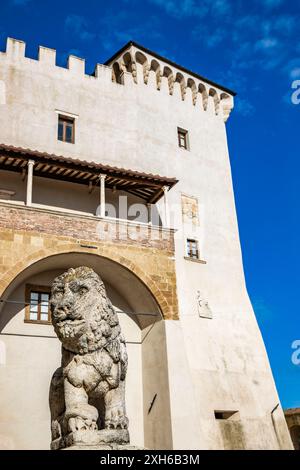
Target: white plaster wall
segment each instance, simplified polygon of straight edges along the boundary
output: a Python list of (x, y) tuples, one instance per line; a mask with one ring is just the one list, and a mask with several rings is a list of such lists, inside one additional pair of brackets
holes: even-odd
[(168, 371), (169, 367), (166, 348), (166, 344), (165, 321), (161, 320), (151, 325), (143, 330), (142, 354), (143, 374), (144, 412), (144, 424), (145, 446), (148, 449), (173, 449), (173, 442), (171, 416), (170, 399), (169, 376)]
[(1, 105), (5, 104), (6, 100), (6, 95), (5, 82), (1, 81), (0, 82), (0, 105)]
[[(86, 76), (82, 72), (55, 67), (52, 59), (38, 62), (21, 57), (17, 49), (9, 55), (0, 54), (0, 79), (6, 84), (6, 105), (0, 107), (1, 142), (70, 157), (178, 178), (180, 182), (168, 193), (172, 210), (171, 219), (178, 230), (176, 237), (176, 264), (178, 295), (180, 311), (180, 344), (172, 341), (172, 335), (168, 336), (168, 351), (172, 430), (176, 449), (183, 443), (200, 448), (222, 448), (221, 438), (214, 417), (214, 409), (237, 408), (245, 425), (247, 448), (262, 447), (277, 448), (270, 412), (279, 401), (263, 343), (245, 286), (225, 128), (222, 113), (216, 117), (210, 97), (208, 111), (204, 112), (199, 102), (193, 107), (189, 89), (184, 103), (177, 92), (172, 97), (168, 93), (166, 80), (162, 80), (162, 89), (158, 92), (150, 73), (148, 85), (134, 84), (131, 75), (125, 74), (125, 86), (112, 83), (110, 68), (98, 67), (98, 77)], [(199, 264), (184, 260), (184, 240), (181, 222), (180, 192), (198, 197), (200, 210), (201, 256), (208, 264)], [(55, 109), (79, 115), (76, 121), (76, 141), (74, 145), (57, 141), (57, 115)], [(196, 419), (197, 433), (193, 426), (182, 429), (181, 409), (187, 405), (176, 400), (178, 386), (191, 397), (190, 412)], [(213, 311), (213, 320), (197, 318), (196, 291), (201, 291)], [(177, 126), (189, 130), (190, 151), (177, 148)], [(187, 368), (188, 379), (178, 380), (176, 363), (180, 347), (182, 351), (181, 363)]]

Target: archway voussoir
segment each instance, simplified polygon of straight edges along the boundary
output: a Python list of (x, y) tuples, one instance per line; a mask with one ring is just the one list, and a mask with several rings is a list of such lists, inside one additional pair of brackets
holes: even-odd
[[(131, 259), (121, 254), (113, 247), (108, 247), (101, 244), (97, 245), (97, 253), (93, 252), (86, 247), (80, 246), (76, 243), (62, 243), (49, 246), (30, 253), (21, 260), (17, 261), (2, 277), (0, 282), (1, 294), (3, 294), (8, 287), (19, 274), (27, 268), (39, 261), (55, 255), (73, 253), (81, 253), (91, 254), (109, 259), (123, 266), (139, 278), (148, 289), (156, 300), (160, 308), (164, 318), (175, 318), (176, 314), (171, 311), (166, 297), (159, 287), (159, 281), (156, 282), (152, 277), (152, 273), (147, 273)], [(176, 310), (177, 306), (176, 301), (174, 305), (172, 296), (172, 306)], [(166, 294), (170, 296), (174, 290), (170, 289)], [(137, 262), (139, 262), (139, 258), (137, 255)], [(160, 280), (160, 275), (156, 277)], [(142, 264), (145, 264), (144, 259)]]

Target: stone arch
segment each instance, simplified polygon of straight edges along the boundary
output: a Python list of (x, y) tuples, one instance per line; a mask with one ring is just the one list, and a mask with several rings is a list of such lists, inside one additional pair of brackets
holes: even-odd
[(158, 90), (160, 90), (161, 82), (161, 70), (159, 62), (154, 59), (151, 62), (150, 68), (150, 72), (152, 71), (155, 73), (156, 77), (156, 85)]
[(195, 105), (197, 100), (197, 88), (195, 82), (192, 78), (188, 78), (187, 83), (187, 88), (190, 88), (192, 93), (192, 99), (193, 105)]
[(175, 80), (175, 83), (179, 83), (180, 85), (181, 95), (183, 101), (185, 99), (186, 89), (186, 85), (184, 76), (179, 72), (177, 72)]
[(204, 84), (200, 83), (198, 87), (198, 91), (202, 98), (202, 106), (204, 111), (206, 111), (208, 106), (208, 96), (206, 88)]
[(222, 94), (221, 92), (220, 99), (221, 101), (226, 100), (230, 100), (230, 97), (227, 93), (223, 92)]
[(168, 81), (169, 93), (171, 95), (173, 94), (174, 84), (174, 80), (173, 71), (167, 66), (165, 66), (163, 72), (163, 77), (166, 77)]
[(122, 71), (118, 62), (115, 62), (112, 67), (112, 81), (115, 83), (124, 85), (124, 72)]
[(215, 114), (218, 115), (219, 113), (220, 104), (220, 100), (217, 93), (215, 89), (210, 88), (209, 92), (209, 96), (213, 98), (214, 104)]
[[(166, 329), (159, 306), (150, 289), (130, 270), (123, 263), (112, 261), (110, 255), (113, 248), (106, 245), (99, 255), (90, 250), (81, 250), (74, 242), (72, 250), (52, 249), (50, 255), (42, 250), (36, 251), (31, 258), (19, 263), (13, 280), (6, 290), (8, 297), (0, 316), (0, 330), (4, 331), (3, 338), (4, 347), (0, 342), (0, 361), (8, 358), (4, 373), (0, 377), (1, 398), (8, 416), (14, 416), (14, 408), (21, 410), (15, 417), (14, 428), (6, 433), (16, 448), (30, 448), (47, 449), (50, 442), (49, 387), (51, 377), (60, 363), (60, 345), (51, 325), (42, 325), (24, 322), (24, 301), (21, 293), (27, 284), (50, 286), (52, 279), (70, 267), (86, 264), (100, 274), (105, 284), (109, 297), (117, 310), (122, 331), (125, 338), (128, 357), (128, 373), (126, 377), (126, 406), (130, 424), (129, 429), (132, 445), (155, 449), (161, 446), (166, 449), (172, 449), (172, 436), (167, 348), (166, 343)], [(148, 311), (152, 308), (156, 315), (137, 318), (138, 308), (142, 303)], [(144, 410), (148, 410), (155, 394), (157, 395), (155, 406), (146, 422), (144, 422)], [(0, 435), (6, 432), (6, 422), (0, 421)], [(157, 428), (158, 419), (162, 419), (162, 424)], [(22, 383), (22, 387), (16, 388), (15, 383)], [(28, 427), (32, 431), (26, 434)], [(10, 400), (13, 392), (14, 400)]]
[(134, 61), (130, 52), (126, 52), (123, 56), (122, 61), (123, 59), (123, 64), (126, 71), (132, 74), (133, 79), (135, 83), (137, 83), (137, 79), (136, 66), (135, 61)]
[[(164, 295), (155, 281), (129, 259), (118, 254), (114, 247), (108, 248), (107, 245), (104, 247), (99, 247), (98, 253), (92, 253), (93, 255), (109, 259), (122, 266), (135, 275), (147, 288), (159, 306), (163, 317), (166, 318), (174, 318), (173, 312), (172, 312)], [(79, 245), (74, 243), (67, 246), (53, 248), (46, 251), (42, 249), (37, 251), (17, 262), (12, 268), (7, 271), (0, 281), (0, 295), (4, 300), (10, 292), (10, 286), (16, 278), (18, 276), (26, 269), (44, 259), (55, 255), (72, 253), (91, 254), (91, 250), (79, 249)]]
[(140, 64), (142, 66), (143, 74), (143, 80), (146, 85), (148, 81), (149, 71), (149, 66), (148, 61), (146, 56), (139, 51), (137, 51), (135, 55), (135, 58), (136, 64)]

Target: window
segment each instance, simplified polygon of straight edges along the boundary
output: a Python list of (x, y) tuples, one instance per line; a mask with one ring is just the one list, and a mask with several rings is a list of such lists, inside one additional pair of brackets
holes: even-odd
[(215, 411), (214, 414), (215, 415), (215, 419), (220, 420), (227, 420), (231, 419), (231, 420), (239, 418), (239, 412), (237, 411)]
[(180, 148), (183, 148), (188, 150), (189, 147), (188, 142), (188, 131), (180, 128), (177, 128), (178, 132), (178, 144)]
[(58, 118), (58, 140), (69, 143), (74, 143), (75, 141), (75, 120), (74, 118), (61, 115), (59, 115)]
[(50, 296), (50, 287), (44, 286), (26, 285), (25, 296), (26, 309), (25, 312), (25, 322), (44, 323), (51, 324), (51, 316), (49, 300)]
[(215, 419), (221, 435), (223, 443), (224, 450), (242, 450), (246, 448), (245, 435), (243, 425), (241, 420), (239, 411), (219, 410), (215, 410), (214, 413)]
[(193, 239), (187, 239), (187, 257), (190, 258), (195, 259), (199, 259), (198, 241)]

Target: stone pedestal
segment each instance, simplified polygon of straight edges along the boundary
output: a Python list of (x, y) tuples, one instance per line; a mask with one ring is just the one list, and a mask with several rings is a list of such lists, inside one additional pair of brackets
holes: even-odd
[(61, 449), (62, 450), (66, 451), (71, 450), (86, 450), (88, 451), (93, 450), (98, 451), (109, 450), (128, 451), (141, 450), (145, 450), (145, 448), (128, 445), (122, 445), (108, 444), (106, 445), (100, 445), (96, 446), (86, 445), (72, 445), (72, 446)]
[(126, 449), (135, 449), (129, 445), (129, 433), (127, 429), (104, 429), (99, 431), (91, 430), (83, 430), (70, 433), (64, 438), (58, 439), (52, 442), (51, 449), (55, 450), (62, 449), (84, 449), (89, 450), (93, 449), (97, 450)]

